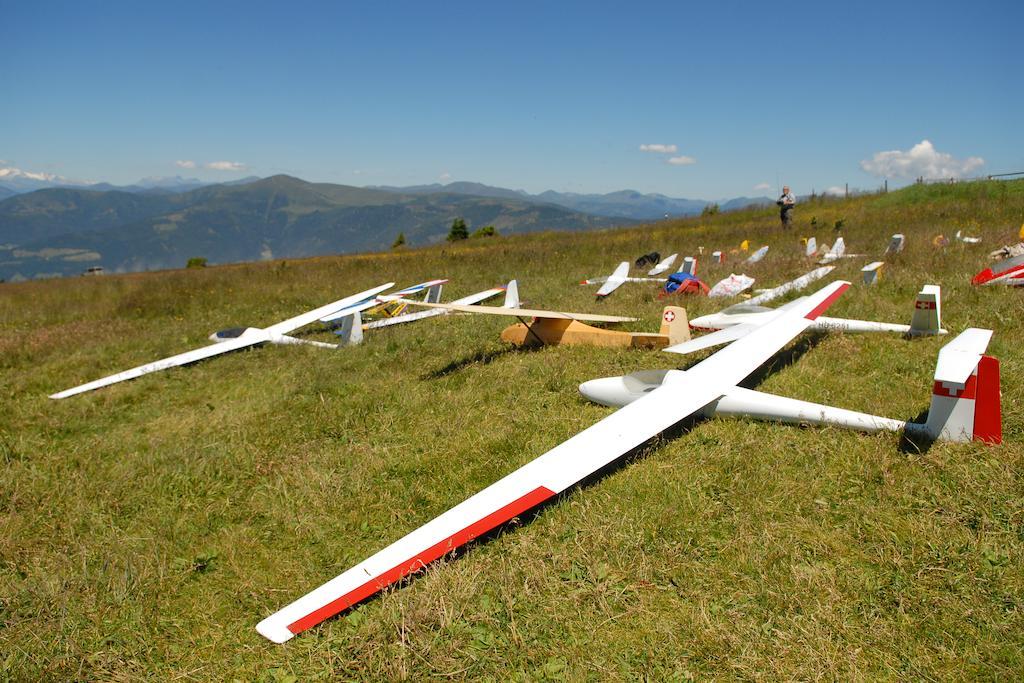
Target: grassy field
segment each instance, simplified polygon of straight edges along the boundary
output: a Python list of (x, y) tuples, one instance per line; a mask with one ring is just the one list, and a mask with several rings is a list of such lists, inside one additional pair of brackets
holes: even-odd
[[(1014, 241), (1024, 215), (1024, 182), (915, 187), (884, 195), (800, 205), (792, 233), (780, 233), (774, 211), (755, 210), (612, 231), (497, 238), (413, 251), (0, 286), (0, 680), (336, 680), (427, 679), (680, 681), (692, 679), (1019, 680), (1024, 673), (1024, 315), (1024, 291), (970, 286), (990, 249)], [(588, 378), (677, 365), (682, 359), (661, 353), (591, 348), (512, 349), (497, 341), (505, 320), (483, 316), (443, 318), (368, 333), (364, 345), (336, 352), (300, 347), (268, 347), (226, 356), (56, 402), (48, 393), (203, 344), (211, 331), (237, 325), (263, 326), (381, 282), (450, 277), (446, 300), (519, 277), (521, 295), (533, 305), (641, 316), (631, 329), (655, 330), (662, 304), (655, 285), (626, 285), (602, 303), (577, 282), (652, 250), (687, 253), (734, 248), (745, 238), (772, 248), (763, 263), (700, 265), (707, 282), (740, 271), (771, 287), (808, 270), (797, 239), (813, 234), (831, 244), (840, 219), (849, 251), (864, 255), (841, 263), (834, 275), (856, 282), (829, 314), (906, 323), (915, 293), (926, 281), (942, 285), (944, 325), (954, 333), (972, 325), (996, 330), (990, 350), (1002, 360), (1004, 446), (938, 443), (925, 453), (901, 452), (899, 437), (721, 419), (703, 422), (687, 433), (658, 443), (622, 467), (381, 596), (282, 645), (268, 643), (253, 630), (257, 621), (611, 412), (582, 400), (575, 387)], [(832, 335), (794, 341), (793, 363), (781, 364), (760, 385), (765, 391), (908, 419), (927, 409), (936, 353), (945, 340)], [(907, 234), (907, 250), (890, 260), (878, 287), (859, 285), (859, 267), (879, 257), (894, 231)], [(982, 245), (933, 248), (932, 237), (962, 229), (985, 238)], [(686, 299), (691, 317), (719, 309), (718, 301)]]

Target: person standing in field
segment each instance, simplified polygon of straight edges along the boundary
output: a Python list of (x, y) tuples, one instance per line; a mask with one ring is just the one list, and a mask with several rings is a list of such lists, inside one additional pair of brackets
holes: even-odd
[(792, 218), (792, 211), (795, 205), (795, 197), (791, 192), (789, 186), (784, 186), (782, 194), (776, 202), (780, 209), (780, 219), (782, 228), (787, 229), (791, 226)]

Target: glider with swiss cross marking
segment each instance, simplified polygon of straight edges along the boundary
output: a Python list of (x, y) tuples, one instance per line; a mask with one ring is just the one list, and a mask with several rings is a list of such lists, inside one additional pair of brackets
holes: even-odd
[(335, 349), (337, 345), (291, 337), (288, 333), (318, 320), (331, 312), (370, 298), (391, 287), (395, 283), (388, 283), (334, 302), (265, 328), (233, 328), (216, 332), (208, 337), (216, 343), (207, 346), (143, 365), (50, 395), (54, 399), (61, 399), (155, 372), (192, 363), (226, 353), (266, 343), (283, 344), (302, 344)]
[(355, 605), (489, 531), (553, 498), (684, 420), (714, 406), (743, 380), (814, 322), (850, 284), (838, 280), (688, 370), (670, 372), (659, 386), (520, 468), (260, 622), (257, 631), (278, 644)]
[(584, 323), (591, 322), (615, 323), (636, 320), (628, 317), (515, 308), (507, 300), (504, 308), (461, 304), (457, 301), (449, 304), (409, 301), (410, 305), (425, 307), (441, 312), (480, 313), (518, 317), (521, 323), (510, 326), (501, 332), (501, 340), (519, 345), (565, 345), (584, 344), (589, 345), (657, 349), (673, 344), (678, 344), (690, 338), (685, 309), (673, 306), (665, 307), (662, 314), (662, 323), (658, 333), (636, 332), (598, 328)]

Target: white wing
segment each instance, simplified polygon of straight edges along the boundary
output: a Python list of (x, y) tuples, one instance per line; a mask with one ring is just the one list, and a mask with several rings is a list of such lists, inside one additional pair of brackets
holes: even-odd
[(678, 256), (678, 254), (674, 253), (659, 263), (647, 273), (650, 276), (658, 275), (666, 271), (671, 268)]
[(391, 282), (322, 306), (300, 315), (275, 324), (265, 329), (272, 334), (285, 334), (306, 325), (317, 321), (333, 312), (358, 303), (394, 286), (394, 282)]
[(51, 399), (61, 399), (155, 372), (192, 363), (218, 355), (269, 341), (270, 335), (263, 330), (254, 330), (238, 338), (213, 344), (143, 365), (103, 378), (79, 386), (50, 395)]
[(608, 315), (553, 311), (538, 309), (510, 308), (475, 305), (459, 305), (452, 303), (430, 303), (418, 301), (410, 301), (409, 304), (417, 306), (452, 311), (519, 317), (532, 317), (574, 320), (592, 322), (625, 322), (637, 320), (636, 318)]
[(612, 274), (605, 282), (596, 293), (596, 296), (601, 297), (606, 296), (612, 292), (625, 282), (629, 272), (629, 262), (621, 262)]
[(801, 332), (848, 287), (848, 283), (835, 282), (808, 299), (807, 305), (789, 312), (714, 355), (644, 397), (628, 405), (522, 467), (259, 623), (256, 630), (273, 642), (283, 642), (302, 631), (350, 607), (501, 524), (546, 501), (718, 399)]

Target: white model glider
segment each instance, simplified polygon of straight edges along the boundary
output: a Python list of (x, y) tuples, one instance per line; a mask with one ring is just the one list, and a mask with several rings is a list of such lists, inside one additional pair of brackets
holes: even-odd
[(653, 267), (646, 275), (653, 276), (661, 274), (669, 270), (673, 265), (678, 257), (678, 253), (673, 253)]
[(981, 242), (981, 238), (971, 236), (963, 235), (961, 230), (958, 230), (955, 235), (955, 237), (958, 241), (969, 244), (977, 244)]
[(838, 237), (835, 243), (823, 255), (819, 262), (820, 265), (828, 264), (836, 261), (842, 258), (851, 258), (858, 255), (852, 254), (846, 254), (846, 246), (843, 237)]
[(257, 631), (274, 642), (281, 642), (360, 602), (445, 555), (557, 495), (680, 422), (714, 405), (761, 365), (813, 323), (850, 284), (835, 281), (744, 337), (684, 372), (676, 372), (659, 387), (539, 457), (260, 622)]
[(336, 345), (290, 337), (287, 333), (314, 322), (333, 311), (372, 297), (395, 285), (388, 283), (329, 304), (265, 328), (234, 328), (217, 332), (209, 337), (217, 343), (143, 365), (54, 394), (49, 398), (60, 399), (139, 377), (146, 374), (192, 363), (221, 354), (265, 343), (286, 344), (305, 344), (328, 348), (337, 348)]
[[(473, 305), (504, 292), (506, 296), (502, 308), (519, 308), (519, 302), (517, 280), (511, 280), (506, 287), (498, 287), (486, 290), (452, 301), (449, 305)], [(363, 329), (376, 329), (438, 316), (450, 314), (452, 311), (442, 308), (437, 309), (432, 308), (427, 310), (410, 313), (406, 312), (396, 316), (373, 321), (363, 325)]]
[[(930, 406), (925, 423), (916, 423), (882, 417), (788, 398), (734, 386), (728, 389), (723, 396), (703, 409), (704, 416), (738, 416), (764, 420), (804, 424), (828, 425), (870, 432), (885, 431), (905, 432), (908, 436), (926, 441), (943, 440), (964, 442), (973, 440), (996, 444), (1002, 442), (999, 364), (995, 358), (984, 355), (992, 334), (990, 330), (969, 328), (945, 345), (940, 351), (936, 366)], [(661, 370), (639, 372), (624, 376), (592, 380), (581, 385), (579, 390), (589, 400), (612, 407), (629, 405), (667, 385), (689, 381), (690, 371)]]
[(616, 268), (610, 276), (604, 276), (583, 280), (581, 285), (589, 285), (600, 284), (602, 285), (596, 293), (596, 297), (604, 297), (611, 293), (620, 286), (627, 282), (655, 282), (662, 283), (666, 280), (662, 278), (640, 278), (628, 276), (630, 266), (629, 262), (621, 262)]
[(813, 237), (808, 238), (805, 247), (805, 256), (810, 257), (814, 257), (817, 253), (817, 247), (816, 238), (812, 236)]
[(407, 287), (390, 295), (375, 295), (369, 296), (362, 300), (350, 304), (338, 310), (331, 311), (321, 317), (320, 321), (331, 325), (335, 328), (333, 333), (341, 338), (341, 345), (357, 345), (363, 341), (363, 335), (362, 312), (382, 305), (401, 300), (406, 296), (425, 291), (425, 301), (439, 301), (443, 285), (449, 281), (445, 279), (435, 279)]
[[(684, 354), (732, 342), (749, 334), (772, 319), (784, 315), (788, 309), (801, 306), (806, 296), (775, 309), (743, 303), (728, 308), (718, 313), (696, 318), (690, 321), (691, 327), (716, 331), (664, 350)], [(948, 333), (941, 326), (941, 299), (939, 286), (926, 284), (917, 295), (910, 325), (820, 316), (816, 318), (810, 329), (821, 331), (864, 332), (893, 332), (913, 337), (938, 335)]]

